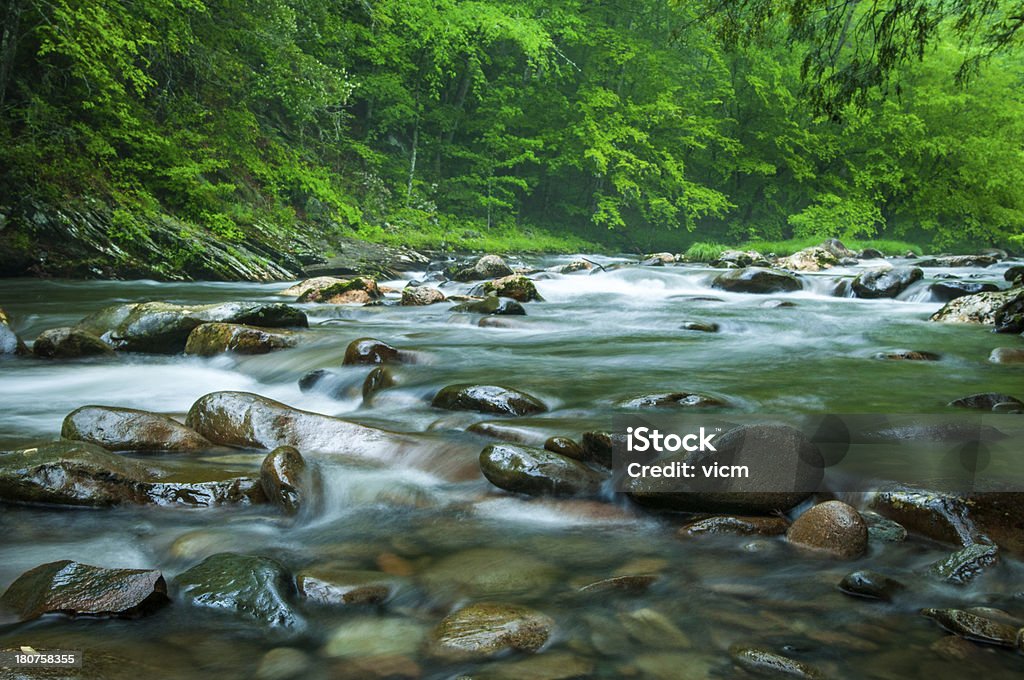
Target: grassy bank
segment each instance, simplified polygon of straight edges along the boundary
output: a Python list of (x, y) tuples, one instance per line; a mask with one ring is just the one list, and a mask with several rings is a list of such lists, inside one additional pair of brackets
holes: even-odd
[[(709, 262), (717, 259), (723, 251), (733, 249), (758, 251), (763, 254), (784, 257), (806, 248), (820, 245), (823, 239), (819, 238), (808, 238), (777, 241), (756, 240), (748, 241), (736, 246), (729, 246), (711, 242), (698, 242), (691, 245), (684, 253), (690, 261)], [(912, 252), (919, 256), (924, 252), (920, 246), (905, 241), (880, 239), (882, 240), (846, 240), (842, 242), (851, 250), (858, 251), (868, 248), (876, 249), (887, 256), (897, 256)]]

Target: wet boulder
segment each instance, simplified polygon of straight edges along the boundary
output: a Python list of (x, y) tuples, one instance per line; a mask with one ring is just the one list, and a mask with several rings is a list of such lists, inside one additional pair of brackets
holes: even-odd
[(993, 542), (1001, 548), (1019, 556), (1024, 554), (1024, 493), (1016, 491), (957, 493), (925, 489), (902, 485), (896, 485), (879, 490), (870, 498), (870, 506), (882, 515), (898, 522), (912, 532), (935, 540), (966, 546)]
[(115, 451), (196, 451), (210, 448), (212, 444), (192, 429), (165, 415), (130, 408), (99, 406), (83, 406), (68, 414), (63, 421), (61, 435), (64, 439), (88, 442)]
[(852, 507), (839, 501), (826, 501), (811, 508), (798, 517), (787, 531), (787, 541), (794, 546), (812, 552), (846, 560), (855, 559), (863, 555), (867, 548), (868, 534), (867, 525), (856, 510)]
[(679, 464), (692, 466), (721, 465), (748, 468), (748, 476), (701, 477), (690, 480), (664, 477), (637, 477), (623, 480), (623, 488), (633, 500), (642, 505), (671, 511), (749, 514), (762, 515), (788, 510), (809, 497), (820, 485), (825, 464), (820, 449), (799, 430), (785, 425), (766, 423), (737, 427), (717, 436), (714, 440), (715, 451), (702, 451), (670, 453), (649, 462), (659, 466)]
[(102, 340), (96, 336), (83, 330), (71, 327), (61, 327), (43, 331), (36, 339), (32, 347), (32, 352), (37, 358), (54, 359), (67, 359), (85, 357), (113, 355), (113, 349)]
[(578, 259), (579, 260), (574, 260), (564, 265), (556, 265), (548, 269), (548, 271), (553, 271), (562, 274), (569, 274), (586, 271), (590, 271), (596, 268), (594, 264), (586, 260)]
[(559, 571), (552, 565), (535, 557), (524, 551), (511, 548), (471, 548), (452, 553), (430, 564), (419, 576), (423, 586), (433, 595), (448, 599), (506, 597), (528, 595), (532, 597), (542, 596), (559, 582)]
[(577, 460), (582, 460), (584, 455), (582, 446), (568, 437), (556, 436), (547, 439), (544, 444), (544, 449), (551, 452)]
[(857, 258), (857, 253), (847, 247), (840, 239), (834, 238), (829, 238), (822, 242), (818, 247), (825, 250), (838, 259), (848, 259)]
[(838, 585), (839, 590), (846, 594), (856, 597), (888, 601), (905, 588), (902, 583), (883, 574), (868, 570), (858, 570), (845, 576)]
[(799, 251), (789, 256), (776, 261), (776, 266), (793, 271), (800, 271), (815, 272), (831, 268), (839, 263), (839, 257), (823, 247), (811, 247)]
[(625, 435), (597, 431), (583, 433), (581, 440), (581, 446), (583, 453), (582, 461), (595, 463), (606, 468), (612, 468), (614, 448), (615, 444), (624, 445)]
[(428, 636), (427, 652), (430, 656), (450, 661), (481, 659), (512, 651), (525, 652), (536, 652), (548, 641), (555, 622), (549, 617), (532, 609), (520, 605), (490, 602), (481, 602), (469, 605), (447, 616)]
[(937, 354), (931, 352), (920, 350), (897, 349), (876, 353), (873, 358), (880, 360), (899, 361), (938, 361), (942, 358)]
[(393, 363), (401, 363), (404, 357), (402, 352), (393, 346), (373, 338), (361, 338), (353, 341), (347, 346), (343, 360), (343, 365), (367, 365)]
[(945, 256), (934, 258), (919, 260), (916, 264), (921, 267), (937, 267), (950, 268), (973, 267), (988, 267), (998, 262), (997, 258), (989, 255), (957, 255), (955, 256)]
[(678, 537), (692, 537), (708, 535), (764, 536), (773, 536), (785, 534), (790, 525), (783, 517), (755, 516), (720, 515), (705, 518), (687, 523), (676, 532)]
[(250, 504), (267, 502), (258, 480), (243, 477), (197, 481), (174, 481), (173, 477), (135, 461), (112, 453), (96, 445), (83, 442), (62, 441), (0, 454), (0, 501), (9, 503), (57, 505), (87, 507), (106, 507), (120, 505), (148, 505), (205, 507), (228, 504)]
[(724, 250), (716, 260), (711, 263), (711, 267), (724, 268), (768, 267), (770, 264), (766, 258), (757, 251)]
[(13, 330), (10, 325), (10, 320), (6, 312), (0, 307), (0, 355), (24, 355), (28, 353), (27, 347)]
[(383, 294), (374, 279), (367, 277), (358, 277), (351, 279), (343, 279), (337, 282), (321, 287), (311, 287), (298, 297), (298, 303), (349, 304), (365, 304), (384, 298)]
[(1012, 648), (1016, 646), (1016, 642), (1020, 626), (1009, 623), (1000, 617), (996, 618), (984, 612), (956, 609), (945, 609), (927, 608), (922, 610), (922, 614), (938, 623), (942, 628), (954, 634), (976, 642)]
[(1003, 275), (1004, 280), (1016, 285), (1021, 283), (1024, 278), (1024, 265), (1016, 265), (1008, 268)]
[(358, 570), (339, 568), (328, 564), (308, 566), (299, 572), (296, 579), (299, 593), (308, 601), (321, 605), (347, 605), (380, 604), (389, 598), (401, 586), (401, 579), (383, 572)]
[(803, 288), (802, 283), (794, 276), (785, 272), (758, 267), (747, 267), (740, 269), (731, 270), (718, 275), (712, 282), (712, 287), (730, 292), (741, 293), (766, 294), (798, 291)]
[(320, 276), (303, 280), (281, 291), (278, 295), (285, 297), (289, 297), (298, 298), (311, 291), (320, 291), (333, 285), (345, 282), (347, 279), (330, 276)]
[(1024, 289), (1012, 289), (1007, 291), (978, 293), (957, 298), (947, 303), (938, 311), (929, 318), (933, 321), (956, 323), (969, 323), (991, 325), (995, 325), (996, 314), (1006, 305), (1015, 302), (1024, 301)]
[(395, 377), (389, 368), (385, 366), (378, 366), (370, 371), (362, 385), (361, 393), (365, 404), (370, 404), (377, 393), (393, 386), (397, 384)]
[(519, 302), (538, 301), (543, 300), (532, 281), (524, 275), (516, 274), (485, 282), (482, 286), (482, 290), (485, 295), (493, 294), (499, 297), (510, 298)]
[(970, 282), (962, 281), (945, 281), (931, 284), (928, 289), (933, 301), (942, 302), (946, 302), (969, 295), (973, 295), (984, 292), (997, 292), (999, 289), (996, 285), (989, 283)]
[(182, 352), (192, 331), (203, 323), (217, 322), (250, 325), (272, 328), (308, 326), (308, 320), (302, 311), (283, 304), (242, 303), (234, 302), (209, 305), (185, 306), (161, 302), (110, 306), (82, 320), (75, 328), (97, 336), (118, 351), (173, 354)]
[(1024, 332), (1024, 295), (1013, 298), (997, 309), (993, 315), (994, 327), (995, 332), (1000, 333), (1020, 333)]
[(972, 409), (986, 411), (994, 410), (1003, 405), (1007, 405), (1015, 409), (1024, 409), (1024, 402), (1010, 395), (998, 393), (979, 393), (970, 395), (951, 401), (948, 405), (952, 407)]
[(426, 286), (418, 286), (416, 287), (408, 286), (402, 290), (401, 306), (427, 306), (433, 304), (444, 302), (446, 299), (445, 295), (438, 289)]
[(856, 297), (865, 299), (894, 298), (923, 277), (923, 271), (917, 267), (893, 267), (895, 268), (873, 270), (860, 274), (852, 280), (851, 288)]
[(1016, 347), (1000, 347), (992, 350), (989, 357), (990, 363), (1003, 364), (1019, 364), (1024, 363), (1024, 349)]
[(305, 460), (296, 448), (289, 446), (282, 446), (275, 449), (264, 458), (260, 471), (260, 480), (262, 488), (269, 502), (279, 507), (287, 514), (296, 514), (306, 499), (312, 473), (308, 468)]
[(620, 402), (619, 407), (632, 409), (655, 408), (707, 408), (724, 407), (730, 405), (726, 401), (717, 397), (699, 393), (678, 392), (660, 393), (639, 396)]
[(296, 590), (291, 575), (277, 561), (264, 557), (234, 553), (218, 553), (207, 558), (199, 564), (180, 574), (174, 580), (180, 599), (192, 606), (225, 612), (275, 628), (295, 629), (301, 625), (301, 621), (292, 604)]
[(264, 354), (272, 351), (294, 347), (298, 344), (298, 337), (292, 332), (285, 330), (275, 330), (238, 324), (220, 323), (204, 323), (195, 328), (188, 337), (184, 350), (185, 354), (207, 357), (229, 352), (246, 355)]
[(452, 307), (450, 311), (455, 312), (464, 312), (488, 315), (502, 315), (521, 316), (526, 315), (526, 311), (520, 303), (514, 300), (507, 298), (500, 298), (495, 295), (489, 295), (478, 301), (470, 301)]
[(965, 547), (955, 552), (945, 559), (938, 562), (932, 566), (931, 571), (934, 575), (949, 583), (957, 585), (963, 585), (968, 583), (987, 569), (995, 565), (999, 559), (997, 546), (984, 543), (977, 543)]
[(715, 333), (720, 329), (719, 324), (712, 322), (688, 321), (681, 324), (681, 329), (698, 332)]
[(431, 402), (433, 407), (449, 410), (464, 410), (490, 414), (518, 416), (531, 415), (546, 412), (547, 408), (540, 400), (524, 392), (498, 385), (453, 384), (445, 387), (436, 393)]
[(658, 253), (645, 254), (639, 263), (642, 266), (663, 266), (675, 263), (676, 261), (676, 256), (668, 252), (662, 252)]
[(480, 465), (482, 473), (492, 484), (508, 491), (530, 495), (574, 496), (579, 495), (596, 495), (606, 477), (577, 460), (544, 449), (508, 444), (496, 444), (487, 447), (480, 453)]
[(884, 253), (874, 248), (865, 248), (857, 255), (858, 259), (864, 260), (877, 259), (884, 259), (885, 257)]
[(339, 418), (292, 408), (282, 403), (251, 393), (226, 391), (210, 393), (200, 398), (191, 408), (186, 419), (186, 424), (214, 443), (231, 446), (271, 450), (281, 446), (292, 446), (307, 453), (313, 452), (340, 453), (369, 459), (382, 460), (398, 454), (410, 444), (411, 440), (396, 434), (350, 422)]
[(448, 270), (449, 275), (453, 280), (463, 282), (475, 281), (505, 277), (514, 273), (505, 260), (496, 255), (484, 255), (468, 266), (455, 265)]
[(134, 618), (148, 614), (169, 603), (165, 580), (159, 571), (136, 569), (118, 569), (98, 567), (68, 560), (63, 560), (38, 566), (24, 573), (14, 581), (0, 599), (0, 608), (14, 613), (22, 621), (34, 619), (46, 614), (63, 614), (72, 616)]

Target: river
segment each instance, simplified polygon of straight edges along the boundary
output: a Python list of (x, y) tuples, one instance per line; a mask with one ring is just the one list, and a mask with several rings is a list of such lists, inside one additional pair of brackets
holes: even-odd
[[(0, 450), (24, 447), (57, 438), (64, 415), (85, 404), (127, 406), (183, 417), (196, 398), (219, 389), (255, 392), (294, 407), (452, 442), (453, 463), (435, 470), (410, 465), (370, 466), (321, 458), (324, 502), (292, 521), (265, 507), (200, 509), (140, 508), (93, 510), (5, 507), (0, 518), (0, 588), (34, 565), (65, 558), (104, 566), (160, 569), (169, 580), (211, 553), (227, 550), (273, 556), (294, 571), (312, 564), (371, 571), (392, 560), (409, 567), (385, 605), (302, 609), (303, 627), (287, 635), (176, 603), (148, 618), (130, 621), (53, 618), (0, 627), (0, 644), (80, 649), (112, 659), (98, 677), (263, 677), (379, 677), (393, 664), (395, 677), (466, 677), (736, 678), (727, 650), (740, 643), (781, 649), (837, 678), (1020, 677), (1024, 656), (978, 647), (956, 659), (935, 650), (942, 631), (918, 612), (923, 607), (989, 605), (1024, 612), (1024, 564), (1006, 555), (998, 568), (967, 588), (930, 581), (922, 574), (951, 548), (921, 539), (872, 544), (867, 555), (853, 564), (804, 558), (778, 538), (714, 536), (688, 542), (674, 537), (681, 518), (647, 513), (616, 497), (608, 506), (589, 501), (531, 501), (454, 474), (492, 439), (465, 431), (475, 422), (497, 423), (518, 439), (540, 446), (547, 437), (609, 428), (624, 399), (659, 392), (699, 392), (726, 399), (735, 413), (945, 413), (948, 401), (980, 391), (1024, 395), (1021, 368), (988, 362), (992, 348), (1020, 344), (1019, 338), (992, 334), (989, 327), (934, 323), (927, 318), (943, 304), (932, 300), (927, 287), (939, 273), (1001, 284), (1008, 261), (986, 268), (934, 269), (895, 299), (868, 300), (833, 296), (835, 286), (876, 262), (803, 274), (804, 291), (775, 295), (732, 294), (709, 288), (716, 271), (696, 265), (610, 268), (625, 258), (586, 256), (610, 270), (536, 276), (543, 302), (527, 303), (524, 317), (505, 317), (509, 327), (479, 327), (477, 315), (452, 314), (447, 303), (424, 307), (303, 305), (311, 326), (298, 348), (264, 355), (201, 357), (143, 355), (73, 361), (5, 360), (1, 365)], [(26, 340), (114, 303), (159, 300), (183, 304), (231, 301), (295, 302), (278, 294), (287, 284), (22, 280), (0, 280), (0, 302)], [(420, 637), (457, 602), (466, 602), (466, 582), (473, 597), (535, 606), (557, 622), (543, 654), (557, 671), (532, 676), (517, 656), (489, 664), (439, 663), (421, 655)], [(431, 408), (431, 395), (451, 383), (501, 383), (535, 395), (550, 408), (542, 415), (511, 419)], [(417, 363), (396, 368), (398, 383), (365, 406), (359, 391), (368, 368), (340, 365), (347, 343), (359, 337), (374, 337), (416, 354)], [(890, 603), (850, 599), (834, 587), (843, 576), (858, 567), (879, 570), (910, 584), (909, 594)], [(661, 576), (642, 594), (581, 596), (578, 586), (636, 570)], [(200, 456), (191, 464), (257, 470), (264, 453), (238, 451)], [(874, 354), (899, 348), (935, 352), (940, 361), (882, 361)], [(299, 377), (321, 367), (335, 372), (327, 390), (300, 391)], [(275, 676), (266, 652), (283, 647), (284, 672)], [(686, 321), (718, 323), (715, 334), (683, 330)], [(526, 263), (542, 268), (573, 261), (573, 257), (531, 259)], [(373, 651), (376, 676), (352, 660)], [(446, 294), (468, 292), (473, 283), (442, 287)], [(783, 298), (796, 306), (765, 306)]]

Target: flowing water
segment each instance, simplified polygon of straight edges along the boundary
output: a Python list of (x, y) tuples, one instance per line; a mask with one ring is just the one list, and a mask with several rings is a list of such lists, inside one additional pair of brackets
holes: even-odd
[[(475, 599), (521, 602), (555, 618), (555, 634), (543, 656), (556, 663), (570, 655), (592, 666), (591, 678), (736, 678), (727, 650), (736, 643), (767, 647), (808, 662), (837, 678), (1018, 677), (1024, 669), (1024, 655), (979, 647), (955, 661), (931, 648), (944, 634), (918, 611), (923, 607), (990, 605), (1024, 614), (1024, 565), (1010, 557), (965, 589), (932, 582), (924, 572), (951, 549), (915, 538), (904, 543), (872, 543), (869, 554), (854, 563), (827, 562), (798, 555), (781, 540), (720, 537), (683, 541), (673, 535), (682, 518), (647, 514), (614, 497), (608, 505), (579, 501), (527, 500), (500, 492), (481, 479), (458, 475), (491, 439), (466, 432), (476, 422), (495, 423), (508, 436), (537, 445), (553, 434), (577, 437), (585, 430), (609, 429), (623, 399), (650, 393), (688, 391), (721, 396), (743, 413), (943, 413), (951, 399), (982, 391), (1022, 395), (1024, 369), (987, 362), (994, 346), (1020, 346), (1020, 338), (994, 335), (989, 328), (927, 322), (941, 304), (930, 300), (927, 276), (893, 301), (832, 297), (838, 280), (856, 275), (861, 266), (803, 275), (804, 292), (770, 296), (726, 293), (709, 288), (714, 271), (694, 266), (625, 267), (591, 273), (541, 274), (535, 284), (546, 302), (527, 304), (527, 317), (506, 317), (510, 327), (478, 327), (476, 315), (452, 315), (448, 303), (428, 307), (301, 305), (311, 319), (306, 341), (297, 348), (261, 356), (203, 358), (142, 355), (75, 361), (6, 360), (0, 366), (0, 451), (56, 439), (65, 414), (84, 404), (127, 406), (182, 416), (199, 396), (219, 389), (254, 392), (299, 408), (452, 443), (450, 464), (369, 466), (313, 455), (324, 479), (324, 501), (292, 521), (265, 507), (208, 509), (130, 508), (83, 510), (5, 507), (0, 516), (0, 588), (37, 564), (65, 558), (107, 567), (159, 568), (169, 580), (212, 553), (228, 550), (273, 556), (294, 571), (319, 564), (365, 570), (397, 562), (408, 573), (393, 597), (381, 607), (303, 608), (304, 627), (290, 635), (176, 604), (136, 621), (44, 619), (0, 628), (0, 644), (88, 650), (87, 659), (113, 659), (97, 677), (253, 677), (267, 650), (293, 647), (296, 678), (373, 677), (352, 659), (374, 651), (377, 670), (398, 662), (416, 664), (427, 679), (505, 670), (505, 677), (533, 677), (511, 665), (440, 664), (420, 654), (420, 636), (456, 605)], [(24, 339), (118, 302), (156, 300), (190, 304), (236, 300), (293, 302), (278, 295), (285, 284), (189, 283), (0, 280), (0, 301)], [(431, 395), (446, 384), (503, 383), (541, 398), (551, 409), (541, 416), (507, 419), (430, 408)], [(348, 342), (371, 336), (416, 354), (417, 363), (396, 368), (398, 383), (364, 406), (359, 390), (369, 368), (340, 366)], [(854, 568), (878, 569), (911, 585), (907, 595), (889, 603), (854, 600), (836, 591), (835, 584)], [(579, 594), (578, 587), (616, 574), (660, 573), (661, 577), (645, 594)], [(262, 452), (213, 452), (189, 462), (254, 474)], [(338, 395), (298, 389), (298, 377), (317, 368), (332, 368)], [(891, 349), (927, 350), (941, 355), (941, 361), (879, 361), (873, 355)], [(1001, 283), (1006, 264), (943, 272)], [(684, 321), (713, 321), (721, 327), (717, 334), (680, 330)], [(470, 283), (443, 287), (447, 294), (468, 292)], [(793, 307), (765, 307), (770, 298), (793, 301)], [(545, 268), (572, 258), (529, 262)], [(590, 258), (610, 266), (616, 258)]]

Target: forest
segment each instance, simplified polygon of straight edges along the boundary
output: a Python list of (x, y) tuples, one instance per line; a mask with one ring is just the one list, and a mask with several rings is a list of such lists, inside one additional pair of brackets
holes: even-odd
[(748, 0), (737, 2), (653, 0), (6, 0), (0, 53), (0, 208), (16, 219), (20, 205), (103, 205), (112, 242), (130, 245), (161, 215), (230, 244), (259, 228), (281, 234), (312, 233), (428, 248), (549, 250), (685, 248), (693, 242), (740, 243), (754, 239), (899, 239), (950, 252), (984, 246), (1020, 248), (1024, 221), (1024, 62), (1017, 47), (1024, 9), (1020, 2)]

